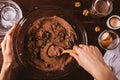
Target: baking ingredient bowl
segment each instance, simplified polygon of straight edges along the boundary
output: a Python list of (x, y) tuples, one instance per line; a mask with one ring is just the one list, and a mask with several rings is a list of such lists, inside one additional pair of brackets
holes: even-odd
[[(37, 20), (41, 19), (45, 17), (49, 18), (55, 16), (59, 17), (60, 19), (64, 19), (66, 22), (70, 24), (72, 29), (73, 29), (76, 34), (77, 37), (76, 40), (71, 43), (72, 45), (71, 49), (74, 45), (83, 44), (87, 44), (87, 37), (86, 32), (84, 28), (80, 23), (80, 21), (75, 18), (72, 14), (65, 10), (59, 7), (53, 6), (42, 6), (39, 8), (35, 9), (30, 12), (24, 17), (18, 22), (20, 23), (18, 23), (13, 35), (13, 48), (16, 60), (18, 64), (24, 67), (26, 67), (31, 70), (30, 71), (32, 75), (31, 77), (35, 79), (53, 79), (60, 78), (66, 76), (78, 68), (78, 65), (76, 61), (74, 60), (76, 59), (72, 59), (72, 61), (66, 65), (65, 66), (63, 70), (55, 70), (51, 71), (53, 70), (44, 71), (38, 68), (42, 65), (37, 66), (39, 65), (34, 63), (33, 63), (31, 59), (28, 57), (31, 57), (31, 55), (28, 55), (27, 49), (26, 45), (29, 39), (26, 38), (28, 38), (28, 34), (29, 30), (34, 23)], [(63, 55), (60, 56), (70, 56), (67, 54)], [(39, 56), (40, 58), (42, 57), (40, 56)], [(58, 58), (60, 57), (58, 56), (57, 56)], [(60, 65), (55, 65), (58, 66)], [(42, 51), (41, 52), (42, 54)]]

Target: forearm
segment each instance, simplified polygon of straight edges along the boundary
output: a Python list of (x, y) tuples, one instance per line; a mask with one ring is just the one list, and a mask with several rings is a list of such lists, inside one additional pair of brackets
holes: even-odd
[(0, 75), (0, 80), (10, 80), (11, 73), (12, 69), (12, 66), (10, 62), (9, 64), (3, 63)]
[(114, 74), (110, 69), (109, 67), (105, 65), (106, 66), (101, 67), (99, 67), (103, 69), (99, 69), (97, 73), (95, 74), (94, 72), (93, 77), (97, 80), (118, 80)]

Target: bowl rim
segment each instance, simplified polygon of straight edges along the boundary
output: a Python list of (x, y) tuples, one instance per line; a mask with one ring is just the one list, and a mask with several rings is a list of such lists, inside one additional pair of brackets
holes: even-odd
[[(17, 27), (15, 28), (14, 34), (13, 34), (13, 41), (15, 43), (16, 42), (16, 37), (18, 35), (19, 31), (16, 31), (23, 26), (23, 24), (28, 20), (27, 17), (29, 17), (31, 15), (31, 13), (37, 11), (37, 10), (42, 10), (42, 9), (44, 6), (40, 8), (34, 9), (27, 14), (27, 13), (25, 17), (22, 18), (20, 21), (18, 22)], [(79, 26), (82, 26), (82, 27), (78, 27), (78, 28), (82, 28), (80, 29), (82, 31), (81, 33), (83, 33), (81, 34), (83, 39), (85, 40), (83, 41), (84, 44), (87, 44), (88, 42), (87, 42), (87, 34), (86, 31), (83, 25), (82, 24), (80, 24), (79, 20), (77, 18), (74, 17), (75, 18), (75, 21), (79, 22), (78, 24), (80, 24)], [(17, 56), (16, 58), (17, 63), (21, 63), (19, 65), (22, 65), (22, 60), (18, 57), (18, 52), (16, 52), (17, 49), (15, 44), (13, 45), (13, 48), (15, 53), (15, 56)], [(57, 8), (53, 6), (52, 6), (52, 9), (54, 7), (54, 9), (62, 9), (62, 11), (65, 11), (65, 13), (64, 14), (68, 14), (68, 12), (65, 11), (66, 10), (60, 7)], [(67, 76), (69, 74), (61, 75), (61, 77)], [(72, 14), (70, 14), (67, 16), (71, 15), (73, 16)], [(47, 8), (49, 8), (49, 6), (47, 6)], [(68, 21), (65, 19), (70, 24), (69, 21)], [(54, 76), (54, 77), (58, 77), (58, 76)], [(74, 26), (71, 27), (73, 28)], [(16, 34), (15, 32), (17, 32)], [(51, 10), (51, 7), (50, 7)], [(71, 72), (72, 70), (70, 71)], [(25, 67), (27, 67), (25, 66)], [(58, 75), (56, 74), (56, 75)], [(46, 7), (46, 6), (45, 6)], [(63, 13), (63, 12), (62, 12)], [(30, 14), (29, 13), (30, 13)], [(58, 16), (59, 17), (59, 16)], [(64, 18), (63, 18), (64, 19)], [(81, 29), (82, 29), (82, 30)], [(23, 65), (24, 66), (24, 65)], [(78, 66), (77, 66), (78, 67)]]

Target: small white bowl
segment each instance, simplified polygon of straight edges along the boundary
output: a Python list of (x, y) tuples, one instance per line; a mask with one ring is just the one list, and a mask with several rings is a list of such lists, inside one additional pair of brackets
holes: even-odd
[(107, 23), (108, 28), (112, 29), (116, 30), (114, 29), (119, 29), (120, 27), (120, 16), (116, 15), (112, 15), (112, 16), (108, 18)]

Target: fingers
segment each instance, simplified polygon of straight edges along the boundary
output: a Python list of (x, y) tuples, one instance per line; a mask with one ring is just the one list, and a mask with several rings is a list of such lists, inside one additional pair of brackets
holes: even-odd
[(95, 46), (95, 49), (98, 56), (99, 54), (99, 58), (100, 56), (102, 61), (103, 60), (103, 56), (100, 50)]
[(77, 46), (73, 46), (73, 50), (74, 50), (78, 53), (80, 48), (82, 47)]
[(80, 54), (82, 47), (77, 46), (73, 46), (73, 50), (75, 50), (78, 55)]
[(15, 23), (9, 31), (8, 31), (6, 35), (12, 35), (13, 32), (16, 26), (16, 25)]
[(70, 54), (78, 63), (80, 66), (80, 60), (78, 55), (73, 53), (70, 53)]
[(6, 39), (5, 37), (1, 44), (2, 50), (3, 54), (6, 48)]
[(6, 48), (6, 45), (7, 35), (6, 35), (3, 40), (1, 44), (2, 50), (3, 54)]
[(1, 43), (2, 50), (4, 51), (6, 46), (6, 41), (7, 35), (6, 35)]
[(4, 52), (5, 51), (10, 51), (12, 43), (12, 39), (10, 35), (7, 35), (7, 36), (1, 44), (2, 50), (3, 54)]
[(6, 42), (6, 50), (9, 54), (10, 51), (12, 54), (12, 39), (10, 35), (8, 35)]
[(16, 24), (14, 24), (12, 28), (8, 31), (3, 40), (2, 43), (5, 43), (6, 39), (6, 38), (8, 35), (12, 35), (13, 32), (16, 26)]
[[(12, 36), (12, 34), (16, 26), (16, 24), (14, 24), (12, 28), (8, 31), (3, 40), (1, 44), (3, 54), (6, 48), (6, 46), (7, 42), (6, 44), (7, 38), (8, 36)], [(8, 39), (8, 41), (9, 41), (9, 40)]]
[(99, 51), (98, 47), (95, 46), (95, 49), (100, 52), (100, 49)]
[(81, 48), (87, 45), (82, 44), (79, 44), (80, 49)]

